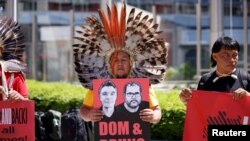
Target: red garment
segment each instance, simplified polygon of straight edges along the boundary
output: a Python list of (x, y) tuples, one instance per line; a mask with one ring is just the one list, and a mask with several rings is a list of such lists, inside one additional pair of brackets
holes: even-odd
[[(14, 90), (20, 93), (24, 98), (28, 98), (28, 90), (25, 82), (25, 78), (23, 74), (20, 72), (16, 73), (14, 73), (14, 78), (12, 84), (12, 86), (13, 90)], [(9, 89), (9, 84), (11, 73), (9, 72), (5, 72), (5, 74), (7, 82), (8, 87)], [(0, 100), (2, 100), (2, 96), (0, 93)], [(2, 85), (2, 82), (0, 78), (0, 85)], [(1, 69), (0, 71), (0, 76), (1, 74)]]

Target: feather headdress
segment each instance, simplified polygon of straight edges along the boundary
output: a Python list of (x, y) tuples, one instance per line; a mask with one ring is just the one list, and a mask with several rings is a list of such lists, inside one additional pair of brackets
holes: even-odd
[(127, 52), (132, 57), (133, 65), (129, 77), (132, 78), (149, 78), (152, 85), (153, 84), (157, 84), (162, 80), (167, 66), (167, 49), (164, 40), (158, 36), (161, 32), (157, 31), (158, 24), (153, 24), (153, 19), (147, 15), (142, 18), (142, 12), (135, 14), (135, 9), (133, 8), (130, 12), (126, 22), (126, 6), (124, 3), (121, 9), (120, 16), (118, 16), (118, 11), (116, 6), (114, 3), (110, 9), (107, 5), (107, 11), (108, 15), (106, 16), (103, 10), (99, 10), (99, 14), (101, 21), (100, 23), (96, 16), (89, 17), (85, 20), (85, 24), (81, 25), (82, 30), (76, 31), (82, 36), (78, 37), (73, 37), (80, 42), (73, 45), (74, 59), (75, 69), (78, 75), (79, 80), (84, 87), (92, 89), (92, 80), (100, 78), (112, 78), (112, 74), (110, 71), (109, 60), (112, 53), (121, 50)]
[(11, 19), (12, 18), (4, 17), (0, 17), (0, 51), (1, 49), (0, 57), (0, 61), (2, 68), (2, 70), (7, 71), (15, 72), (16, 71), (20, 72), (18, 71), (24, 72), (26, 69), (26, 64), (23, 63), (23, 58), (25, 46), (24, 43), (24, 36), (22, 32), (21, 33), (20, 25), (16, 22)]

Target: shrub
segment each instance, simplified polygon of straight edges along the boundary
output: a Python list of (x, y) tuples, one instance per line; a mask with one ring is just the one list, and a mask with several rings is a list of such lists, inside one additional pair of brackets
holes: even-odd
[(27, 85), (29, 93), (29, 98), (35, 101), (35, 110), (38, 111), (46, 111), (50, 109), (53, 109), (59, 111), (63, 113), (67, 110), (73, 107), (79, 107), (82, 103), (86, 90), (80, 85), (75, 85), (64, 82), (43, 82), (32, 80), (27, 80)]
[(180, 102), (178, 94), (179, 94), (179, 90), (175, 89), (170, 91), (164, 92), (156, 91), (157, 97), (159, 101), (160, 105), (162, 109), (162, 118), (160, 122), (154, 125), (151, 125), (151, 138), (154, 139), (174, 140), (181, 140), (182, 138), (183, 129), (185, 114), (185, 106)]

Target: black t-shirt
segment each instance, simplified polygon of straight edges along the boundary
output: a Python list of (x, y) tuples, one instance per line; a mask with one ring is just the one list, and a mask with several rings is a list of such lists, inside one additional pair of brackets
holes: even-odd
[[(218, 77), (215, 71), (214, 72), (210, 72), (206, 74), (203, 75), (199, 82), (198, 87), (197, 89), (200, 90), (211, 91), (228, 92), (232, 92), (239, 88), (247, 89), (245, 88), (244, 88), (241, 78), (243, 76), (240, 76), (240, 71), (243, 71), (238, 69), (233, 73), (233, 74), (237, 76), (237, 78), (234, 78), (230, 76), (220, 77), (215, 81), (214, 80)], [(250, 82), (250, 79), (248, 74), (247, 77), (247, 81)], [(246, 90), (249, 91), (249, 89)]]

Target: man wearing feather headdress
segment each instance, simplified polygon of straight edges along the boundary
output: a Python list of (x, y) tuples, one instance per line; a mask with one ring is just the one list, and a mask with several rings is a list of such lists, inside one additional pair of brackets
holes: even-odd
[[(100, 121), (103, 117), (102, 111), (93, 109), (94, 98), (92, 89), (92, 80), (100, 78), (149, 78), (151, 84), (158, 84), (163, 78), (167, 65), (167, 49), (164, 40), (158, 36), (161, 32), (157, 31), (158, 24), (153, 24), (153, 19), (147, 15), (142, 18), (142, 12), (135, 14), (135, 9), (132, 9), (126, 22), (126, 4), (122, 6), (120, 15), (118, 17), (118, 11), (114, 3), (111, 8), (107, 7), (108, 13), (107, 17), (101, 9), (99, 12), (101, 22), (94, 16), (87, 18), (84, 25), (82, 27), (82, 31), (77, 31), (82, 37), (74, 37), (81, 42), (73, 45), (75, 68), (81, 83), (84, 87), (89, 89), (80, 110), (82, 118), (86, 121)], [(144, 121), (155, 123), (159, 122), (161, 118), (161, 110), (155, 94), (152, 88), (149, 89), (149, 108), (141, 110), (140, 114), (140, 118)]]
[(27, 100), (28, 98), (28, 91), (25, 82), (25, 78), (24, 74), (23, 74), (26, 69), (26, 65), (23, 62), (25, 45), (24, 44), (24, 37), (21, 31), (20, 26), (17, 22), (14, 21), (10, 18), (4, 17), (0, 17), (0, 70), (1, 80), (0, 85), (1, 83), (0, 90), (0, 100), (8, 100), (12, 101), (21, 100)]

